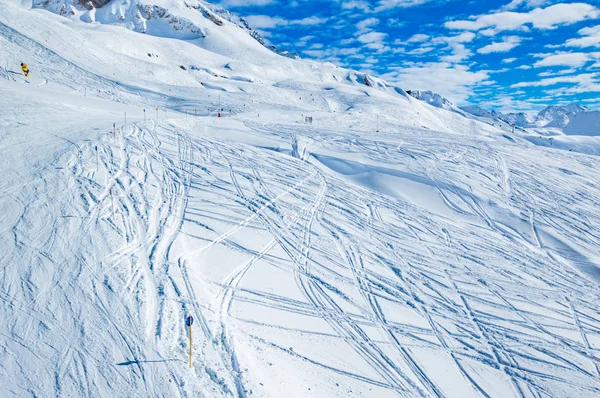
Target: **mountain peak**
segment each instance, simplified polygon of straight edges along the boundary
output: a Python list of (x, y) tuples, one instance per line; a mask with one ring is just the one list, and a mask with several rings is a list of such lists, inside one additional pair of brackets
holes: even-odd
[(450, 109), (455, 106), (447, 99), (438, 94), (431, 91), (408, 90), (406, 93), (415, 98), (428, 103), (433, 106), (440, 108), (446, 109)]
[(572, 103), (567, 105), (554, 105), (546, 107), (546, 108), (537, 114), (542, 117), (548, 116), (554, 114), (571, 114), (588, 111), (589, 109), (576, 103)]
[(537, 114), (537, 120), (540, 122), (545, 122), (547, 127), (558, 127), (563, 128), (567, 126), (570, 120), (575, 114), (588, 111), (589, 109), (576, 103), (572, 103), (567, 105), (557, 105), (549, 106)]

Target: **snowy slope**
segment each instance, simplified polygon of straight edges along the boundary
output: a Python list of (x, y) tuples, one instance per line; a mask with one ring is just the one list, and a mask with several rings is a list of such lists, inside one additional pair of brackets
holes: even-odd
[(477, 106), (473, 106), (469, 105), (471, 106), (464, 106), (460, 107), (460, 109), (475, 116), (481, 117), (492, 118), (497, 118), (502, 116), (502, 114), (494, 110), (488, 110)]
[(588, 111), (586, 112), (579, 112), (573, 115), (569, 123), (564, 130), (567, 135), (588, 136), (600, 136), (600, 111)]
[[(564, 141), (562, 149), (525, 139), (523, 134), (508, 135), (504, 128), (431, 106), (378, 79), (325, 64), (282, 57), (265, 48), (245, 30), (226, 21), (218, 26), (196, 9), (167, 9), (203, 29), (203, 38), (183, 41), (172, 35), (152, 35), (112, 23), (91, 23), (0, 0), (0, 158), (6, 173), (0, 181), (0, 385), (6, 396), (68, 396), (405, 397), (424, 396), (447, 397), (594, 397), (600, 393), (600, 322), (598, 285), (600, 281), (598, 156), (568, 150), (573, 141)], [(183, 319), (194, 315), (192, 368), (188, 368), (188, 335)], [(27, 81), (18, 70), (27, 61), (32, 75)], [(589, 154), (600, 143), (587, 140)]]

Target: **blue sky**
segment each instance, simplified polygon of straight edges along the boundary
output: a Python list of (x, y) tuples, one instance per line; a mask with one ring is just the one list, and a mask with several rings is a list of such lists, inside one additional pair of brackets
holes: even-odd
[(600, 109), (600, 0), (571, 1), (541, 0), (328, 0), (221, 0), (221, 5), (245, 18), (274, 45), (298, 53), (304, 58), (326, 61), (379, 76), (406, 89), (432, 90), (459, 104), (469, 103), (506, 111), (523, 111), (538, 110), (549, 104), (576, 102), (594, 109)]

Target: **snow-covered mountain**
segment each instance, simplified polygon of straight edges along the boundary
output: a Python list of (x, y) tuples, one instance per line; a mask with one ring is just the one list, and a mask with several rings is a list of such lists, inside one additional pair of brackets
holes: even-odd
[[(596, 397), (600, 392), (600, 292), (599, 137), (575, 135), (545, 137), (511, 129), (503, 122), (429, 105), (379, 78), (327, 64), (281, 56), (266, 48), (234, 18), (204, 2), (171, 0), (76, 3), (68, 1), (41, 3), (33, 10), (25, 2), (0, 0), (0, 160), (4, 171), (0, 184), (0, 386), (1, 396), (102, 397), (140, 396), (193, 397)], [(22, 75), (20, 62), (27, 62), (31, 76)]]
[(481, 118), (493, 120), (506, 123), (512, 126), (528, 129), (531, 129), (537, 133), (542, 132), (546, 129), (554, 131), (561, 131), (567, 128), (576, 115), (589, 112), (589, 109), (578, 104), (571, 104), (563, 106), (549, 106), (537, 114), (530, 114), (522, 112), (514, 113), (502, 113), (494, 111), (490, 111), (474, 106), (469, 106), (461, 107), (461, 109), (470, 114)]
[(250, 27), (246, 20), (217, 5), (211, 4), (200, 0), (101, 0), (33, 0), (33, 7), (45, 9), (60, 15), (87, 22), (97, 22), (122, 26), (128, 29), (161, 37), (169, 37), (188, 40), (205, 38), (206, 30), (211, 29), (211, 25), (206, 20), (217, 26), (222, 26), (227, 21), (241, 28), (265, 47), (278, 54), (295, 59), (299, 58), (298, 54), (279, 49), (267, 43), (260, 33)]
[(438, 94), (431, 91), (408, 90), (407, 93), (413, 97), (429, 104), (436, 107), (449, 110), (453, 110), (454, 106), (450, 101)]
[(501, 114), (501, 118), (507, 122), (513, 125), (521, 127), (531, 127), (535, 126), (536, 121), (536, 117), (526, 113), (522, 112), (512, 113)]
[(579, 113), (588, 111), (588, 109), (578, 104), (573, 103), (565, 106), (550, 106), (538, 113), (536, 118), (536, 122), (544, 127), (552, 127), (565, 128), (573, 117), (574, 116)]

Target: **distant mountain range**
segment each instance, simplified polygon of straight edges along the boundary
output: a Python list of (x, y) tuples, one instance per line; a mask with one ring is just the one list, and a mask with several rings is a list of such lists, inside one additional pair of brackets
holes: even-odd
[(471, 115), (482, 118), (493, 119), (518, 127), (525, 128), (552, 128), (565, 129), (578, 113), (591, 112), (587, 107), (574, 103), (566, 105), (557, 105), (549, 106), (535, 115), (522, 112), (514, 113), (503, 113), (493, 110), (489, 110), (476, 106), (469, 106), (457, 107), (452, 102), (438, 94), (428, 91), (408, 90), (407, 93), (413, 97), (436, 107), (453, 111), (463, 111)]

